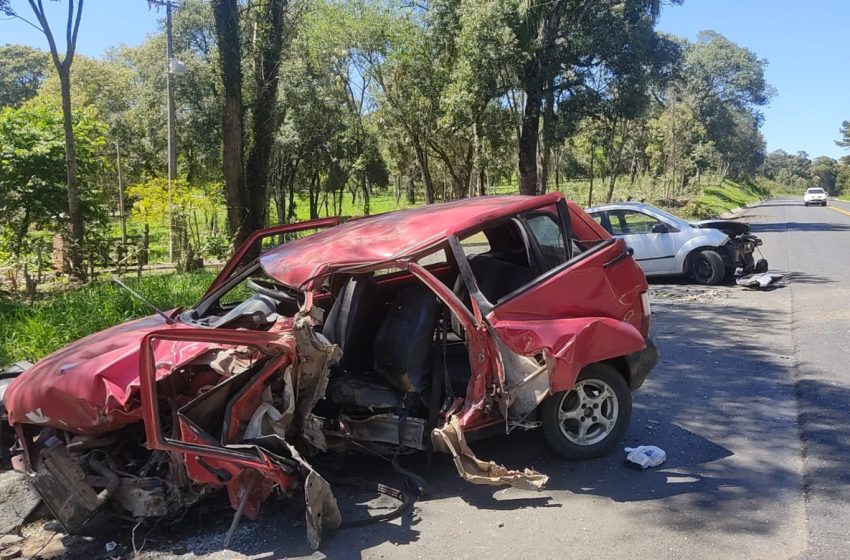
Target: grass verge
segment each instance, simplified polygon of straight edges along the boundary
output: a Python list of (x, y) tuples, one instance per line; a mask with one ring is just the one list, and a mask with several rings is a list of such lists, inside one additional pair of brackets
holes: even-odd
[(767, 190), (753, 184), (738, 183), (727, 179), (717, 185), (705, 187), (699, 195), (682, 209), (684, 216), (700, 219), (706, 219), (716, 217), (730, 211), (764, 199), (770, 194)]
[[(35, 361), (73, 341), (116, 324), (152, 314), (150, 308), (118, 286), (109, 282), (96, 282), (62, 293), (45, 295), (31, 304), (13, 300), (0, 299), (0, 368), (20, 360)], [(204, 271), (190, 274), (165, 274), (125, 280), (129, 286), (138, 291), (161, 309), (170, 309), (195, 304), (214, 278), (215, 272)]]

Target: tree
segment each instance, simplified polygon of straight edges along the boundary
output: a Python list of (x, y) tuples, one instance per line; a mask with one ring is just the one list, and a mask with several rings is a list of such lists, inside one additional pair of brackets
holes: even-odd
[[(63, 113), (43, 103), (31, 102), (19, 107), (0, 110), (0, 214), (11, 254), (20, 254), (26, 236), (32, 226), (54, 231), (68, 222), (64, 185), (66, 178), (66, 169)], [(90, 109), (75, 112), (73, 121), (80, 177), (85, 179), (81, 205), (88, 220), (103, 212), (96, 179), (105, 167), (104, 157), (106, 124), (99, 120)]]
[(0, 9), (8, 15), (25, 21), (43, 33), (48, 41), (51, 57), (60, 80), (64, 124), (68, 212), (70, 229), (69, 242), (69, 271), (73, 276), (85, 280), (86, 271), (83, 267), (83, 247), (85, 235), (85, 227), (77, 174), (77, 163), (76, 159), (72, 112), (70, 71), (74, 58), (84, 0), (68, 0), (68, 11), (66, 27), (66, 46), (64, 56), (60, 56), (56, 42), (48, 21), (42, 0), (27, 0), (36, 18), (38, 25), (30, 22), (12, 10), (7, 0), (1, 0)]
[[(556, 0), (531, 4), (520, 3), (514, 29), (524, 56), (522, 65), (517, 72), (525, 100), (518, 143), (518, 156), (521, 194), (533, 194), (544, 189), (538, 177), (538, 152), (548, 153), (547, 137), (552, 129), (550, 121), (561, 113), (568, 114), (587, 98), (582, 94), (600, 76), (608, 74), (607, 82), (626, 82), (633, 78), (639, 83), (645, 68), (635, 62), (634, 52), (644, 52), (656, 48), (656, 36), (653, 29), (660, 11), (661, 0), (603, 0), (599, 1), (575, 0)], [(543, 132), (543, 150), (539, 149), (541, 128)]]
[(843, 122), (839, 131), (842, 136), (842, 139), (836, 142), (837, 145), (844, 148), (850, 148), (850, 121), (843, 121)]
[(722, 159), (721, 174), (741, 179), (752, 176), (764, 158), (764, 142), (759, 130), (764, 118), (759, 109), (768, 102), (774, 93), (773, 89), (766, 81), (764, 75), (767, 61), (759, 58), (751, 51), (736, 44), (714, 31), (702, 31), (696, 43), (685, 44), (684, 66), (678, 88), (694, 107), (708, 135)]
[(825, 156), (821, 156), (814, 159), (810, 167), (811, 181), (811, 185), (823, 188), (829, 194), (834, 196), (839, 194), (838, 190), (836, 187), (837, 176), (839, 171), (838, 162), (832, 158)]
[[(254, 231), (266, 225), (267, 185), (273, 140), (273, 134), (277, 127), (277, 93), (284, 38), (284, 14), (287, 0), (259, 0), (251, 4), (250, 13), (253, 17), (254, 41), (254, 65), (253, 98), (251, 102), (250, 134), (247, 149), (244, 135), (246, 115), (243, 103), (242, 54), (240, 31), (240, 3), (236, 0), (213, 0), (212, 4), (215, 23), (224, 96), (223, 139), (223, 170), (229, 224), (234, 246), (239, 246)], [(244, 159), (247, 150), (247, 167)]]
[(0, 48), (0, 107), (17, 107), (35, 96), (46, 76), (49, 62), (47, 53), (24, 45), (5, 45)]

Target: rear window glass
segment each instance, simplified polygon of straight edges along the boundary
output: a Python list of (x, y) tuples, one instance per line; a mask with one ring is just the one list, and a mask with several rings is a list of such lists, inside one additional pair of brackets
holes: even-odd
[(558, 221), (552, 216), (548, 214), (539, 214), (528, 218), (526, 221), (532, 233), (537, 240), (539, 246), (544, 258), (547, 262), (549, 270), (567, 261), (567, 253), (562, 229)]
[(810, 188), (812, 189), (808, 189), (808, 193), (813, 194), (823, 194), (824, 192), (824, 190), (820, 188)]
[(465, 238), (460, 241), (461, 246), (465, 255), (468, 257), (490, 252), (491, 248), (490, 244), (484, 232), (482, 231)]

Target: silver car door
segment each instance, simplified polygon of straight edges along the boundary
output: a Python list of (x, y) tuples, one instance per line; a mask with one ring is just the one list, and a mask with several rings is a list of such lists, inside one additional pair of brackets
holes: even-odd
[(635, 259), (647, 275), (675, 273), (675, 260), (676, 250), (674, 236), (676, 228), (653, 216), (642, 212), (630, 209), (617, 209), (607, 211), (613, 234), (622, 237), (633, 250)]

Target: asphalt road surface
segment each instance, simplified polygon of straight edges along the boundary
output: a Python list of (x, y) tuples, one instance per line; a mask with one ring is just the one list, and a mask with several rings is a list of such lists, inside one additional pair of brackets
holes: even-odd
[[(430, 489), (409, 515), (391, 522), (327, 534), (320, 553), (308, 551), (297, 507), (285, 506), (240, 526), (228, 552), (220, 549), (230, 513), (187, 519), (177, 531), (137, 532), (136, 544), (146, 558), (306, 557), (311, 558), (619, 558), (642, 559), (681, 558), (850, 558), (850, 304), (850, 204), (805, 208), (800, 200), (773, 200), (744, 213), (764, 242), (763, 251), (773, 269), (789, 273), (783, 285), (771, 291), (750, 291), (734, 286), (707, 288), (676, 281), (653, 283), (653, 333), (663, 360), (635, 398), (633, 419), (623, 445), (650, 444), (662, 447), (669, 458), (661, 468), (640, 472), (624, 468), (622, 451), (592, 462), (563, 462), (546, 448), (538, 431), (520, 433), (472, 444), (478, 455), (515, 468), (532, 467), (551, 476), (548, 487), (539, 493), (462, 483), (447, 456), (438, 455), (427, 469), (422, 456), (408, 457), (403, 465), (424, 475)], [(376, 459), (351, 458), (346, 466), (352, 474), (400, 486), (401, 482), (389, 466)], [(342, 490), (339, 499), (348, 518), (365, 513), (364, 496)], [(119, 539), (119, 551), (127, 551), (126, 539)]]

